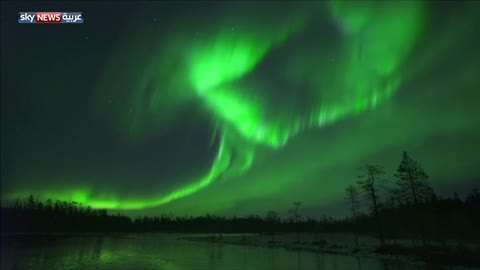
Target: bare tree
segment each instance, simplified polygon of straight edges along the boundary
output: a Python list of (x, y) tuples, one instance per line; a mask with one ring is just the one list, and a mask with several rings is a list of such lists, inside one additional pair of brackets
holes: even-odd
[(429, 177), (418, 162), (414, 160), (404, 151), (402, 154), (402, 160), (394, 175), (397, 179), (396, 184), (399, 195), (403, 198), (408, 200), (411, 199), (419, 215), (418, 221), (419, 233), (421, 237), (424, 248), (426, 245), (425, 233), (422, 215), (420, 212), (420, 204), (430, 199), (434, 195), (433, 190), (430, 186), (428, 180)]
[(352, 223), (354, 227), (355, 246), (357, 250), (358, 248), (358, 234), (356, 224), (358, 212), (359, 202), (359, 193), (355, 186), (351, 185), (345, 189), (346, 194), (345, 199), (347, 201), (351, 208), (352, 216)]
[(299, 211), (302, 206), (302, 202), (294, 202), (293, 205), (294, 206), (293, 208), (289, 210), (289, 212), (292, 216), (293, 220), (295, 223), (296, 228), (296, 232), (297, 242), (299, 242), (299, 224), (301, 220), (301, 215)]
[(377, 231), (380, 243), (380, 247), (385, 247), (385, 241), (384, 236), (383, 229), (379, 212), (378, 193), (379, 195), (378, 187), (378, 183), (381, 176), (385, 174), (385, 173), (382, 167), (377, 165), (368, 164), (360, 168), (361, 174), (357, 183), (362, 190), (366, 199), (371, 200), (371, 209), (373, 213), (377, 227)]
[(275, 239), (274, 240), (275, 235), (275, 231), (277, 224), (280, 220), (278, 214), (274, 211), (271, 210), (267, 212), (266, 216), (266, 220), (270, 226), (271, 234), (271, 242), (273, 243)]

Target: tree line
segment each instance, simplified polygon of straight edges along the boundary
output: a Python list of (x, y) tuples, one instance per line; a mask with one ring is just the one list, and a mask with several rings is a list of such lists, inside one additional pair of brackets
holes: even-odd
[[(298, 242), (300, 233), (342, 232), (353, 233), (358, 246), (358, 234), (369, 234), (378, 236), (380, 247), (384, 247), (388, 242), (394, 243), (399, 239), (414, 239), (413, 244), (426, 245), (432, 240), (446, 242), (451, 239), (480, 239), (480, 192), (474, 188), (464, 199), (455, 194), (451, 197), (443, 198), (438, 196), (430, 185), (428, 176), (420, 164), (404, 152), (398, 169), (393, 175), (394, 181), (385, 181), (385, 172), (381, 166), (369, 164), (361, 167), (359, 178), (355, 185), (351, 185), (346, 188), (346, 199), (352, 215), (344, 218), (336, 218), (325, 216), (318, 218), (304, 217), (301, 213), (303, 202), (294, 202), (288, 218), (281, 218), (276, 211), (268, 211), (265, 216), (253, 215), (242, 217), (227, 217), (214, 215), (194, 216), (182, 216), (163, 215), (150, 217), (146, 216), (133, 218), (118, 214), (110, 214), (106, 209), (96, 209), (73, 202), (47, 200), (42, 202), (31, 195), (25, 199), (19, 199), (10, 207), (1, 209), (1, 232), (160, 232), (183, 233), (259, 233), (272, 235), (272, 240), (277, 233), (296, 233)], [(361, 211), (360, 206), (362, 202), (367, 206), (367, 211)]]
[[(359, 168), (360, 174), (355, 185), (349, 185), (345, 190), (345, 198), (351, 210), (351, 215), (349, 225), (355, 236), (355, 240), (358, 247), (358, 233), (373, 233), (378, 237), (380, 249), (386, 247), (389, 240), (390, 244), (396, 244), (397, 239), (412, 239), (413, 246), (419, 245), (426, 248), (431, 240), (445, 243), (450, 240), (480, 240), (480, 192), (475, 187), (463, 200), (454, 192), (453, 197), (443, 198), (439, 197), (429, 183), (429, 177), (419, 162), (411, 158), (407, 152), (403, 152), (401, 161), (391, 181), (385, 178), (386, 173), (382, 167), (378, 165), (367, 164)], [(367, 207), (367, 211), (363, 214), (358, 210), (362, 196)]]
[(31, 195), (25, 199), (17, 199), (12, 207), (1, 208), (1, 232), (164, 232), (179, 233), (183, 232), (204, 233), (264, 233), (311, 232), (323, 228), (334, 227), (344, 221), (330, 217), (324, 217), (320, 219), (308, 218), (302, 218), (300, 211), (301, 203), (297, 201), (295, 211), (290, 218), (281, 219), (275, 211), (268, 211), (265, 216), (255, 215), (240, 217), (227, 217), (209, 214), (202, 216), (176, 216), (163, 214), (159, 216), (145, 216), (133, 218), (118, 214), (111, 214), (105, 209), (93, 209), (89, 206), (84, 206), (78, 203), (58, 200), (54, 202), (50, 199), (42, 202)]

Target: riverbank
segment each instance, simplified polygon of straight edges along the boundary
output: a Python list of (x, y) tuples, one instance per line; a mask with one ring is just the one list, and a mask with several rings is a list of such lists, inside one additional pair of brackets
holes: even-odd
[(278, 248), (283, 248), (287, 250), (298, 250), (361, 257), (367, 257), (388, 260), (407, 262), (415, 264), (429, 264), (447, 266), (451, 269), (480, 269), (480, 246), (472, 243), (466, 244), (462, 244), (451, 241), (447, 244), (443, 243), (430, 243), (427, 249), (420, 248), (420, 243), (415, 243), (410, 240), (396, 240), (395, 243), (390, 243), (385, 249), (378, 249), (378, 239), (368, 236), (359, 236), (358, 243), (358, 248), (356, 248), (353, 235), (339, 233), (325, 234), (327, 233), (320, 234), (299, 234), (297, 239), (297, 234), (282, 234), (273, 236), (269, 235), (251, 234), (237, 234), (192, 236), (182, 238), (190, 241), (211, 242), (238, 245), (245, 245)]

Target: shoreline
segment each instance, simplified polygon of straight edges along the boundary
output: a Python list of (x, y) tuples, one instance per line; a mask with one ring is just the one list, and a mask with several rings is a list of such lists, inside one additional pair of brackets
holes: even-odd
[(397, 244), (393, 245), (389, 245), (383, 250), (379, 250), (376, 240), (372, 237), (366, 236), (359, 236), (359, 249), (355, 248), (353, 238), (345, 234), (323, 234), (314, 236), (307, 234), (302, 234), (298, 242), (295, 234), (280, 234), (275, 236), (272, 242), (272, 237), (268, 235), (246, 235), (212, 234), (212, 235), (180, 237), (180, 239), (197, 242), (203, 242), (271, 248), (282, 248), (289, 251), (295, 251), (318, 252), (322, 253), (365, 258), (373, 258), (381, 260), (386, 260), (412, 264), (435, 265), (442, 267), (448, 267), (448, 269), (480, 269), (480, 260), (475, 258), (480, 258), (480, 248), (471, 253), (471, 249), (467, 249), (469, 257), (463, 257), (459, 258), (457, 254), (449, 250), (455, 250), (455, 244), (450, 245), (450, 249), (442, 249), (437, 245), (431, 245), (426, 251), (419, 247), (414, 248), (405, 244), (412, 240), (397, 240)]
[(353, 234), (349, 233), (302, 233), (298, 235), (291, 233), (277, 234), (273, 236), (268, 234), (240, 233), (225, 234), (213, 233), (131, 232), (51, 232), (47, 233), (37, 232), (24, 233), (20, 232), (14, 233), (8, 233), (2, 232), (1, 236), (3, 245), (4, 240), (19, 238), (31, 239), (44, 238), (49, 241), (65, 237), (106, 236), (120, 237), (118, 236), (135, 237), (139, 235), (159, 234), (182, 240), (197, 242), (236, 245), (283, 249), (289, 251), (300, 251), (366, 258), (395, 262), (422, 265), (433, 265), (439, 267), (450, 267), (447, 269), (480, 269), (480, 243), (475, 242), (463, 243), (456, 240), (430, 242), (426, 249), (422, 248), (418, 242), (413, 246), (415, 241), (411, 239), (397, 239), (382, 249), (378, 249), (378, 240), (372, 236), (364, 235), (358, 235), (358, 250), (355, 246)]

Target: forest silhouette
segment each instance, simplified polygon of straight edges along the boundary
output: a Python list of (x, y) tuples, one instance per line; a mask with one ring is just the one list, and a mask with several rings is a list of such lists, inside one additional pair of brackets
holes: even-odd
[[(176, 233), (212, 233), (220, 236), (229, 233), (256, 233), (270, 235), (273, 243), (277, 234), (294, 233), (299, 243), (299, 234), (307, 234), (313, 235), (321, 233), (353, 233), (356, 248), (358, 248), (358, 235), (371, 235), (377, 237), (379, 241), (378, 252), (395, 253), (417, 253), (422, 250), (439, 250), (443, 245), (444, 249), (453, 241), (458, 244), (456, 257), (464, 256), (460, 259), (468, 265), (480, 265), (475, 253), (466, 247), (465, 243), (480, 243), (480, 191), (475, 188), (462, 199), (456, 192), (449, 197), (442, 197), (436, 194), (429, 182), (429, 177), (420, 164), (412, 158), (404, 151), (397, 170), (393, 175), (393, 181), (385, 178), (386, 173), (381, 166), (368, 164), (359, 168), (360, 174), (356, 183), (345, 188), (346, 207), (350, 208), (352, 215), (341, 218), (334, 218), (330, 216), (315, 218), (303, 216), (301, 212), (303, 202), (293, 202), (289, 217), (282, 217), (273, 210), (268, 211), (265, 216), (255, 215), (240, 217), (228, 217), (208, 214), (203, 216), (176, 216), (163, 214), (158, 216), (146, 216), (133, 218), (118, 214), (109, 214), (106, 209), (93, 209), (78, 203), (48, 199), (41, 202), (32, 195), (24, 199), (17, 199), (13, 205), (1, 208), (1, 233), (134, 233), (149, 232)], [(399, 246), (396, 241), (411, 239), (411, 247)], [(447, 259), (444, 252), (437, 252), (439, 257)], [(361, 211), (360, 203), (366, 206), (366, 211)], [(430, 242), (437, 243), (437, 249)]]

